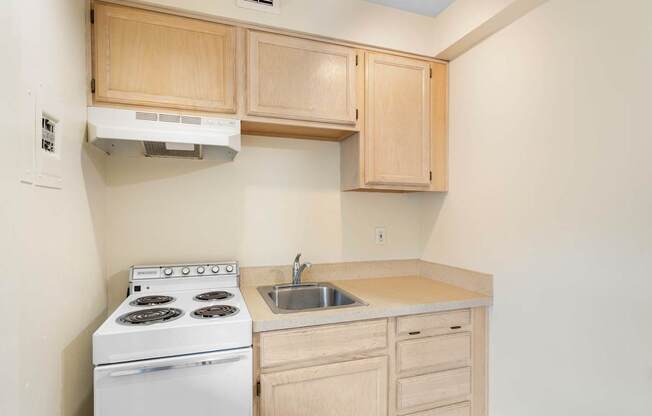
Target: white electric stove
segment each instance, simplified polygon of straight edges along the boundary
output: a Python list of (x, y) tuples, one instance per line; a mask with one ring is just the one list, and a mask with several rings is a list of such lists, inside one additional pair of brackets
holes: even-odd
[(239, 271), (237, 262), (216, 262), (212, 263), (150, 266), (133, 266), (130, 271), (130, 295), (114, 312), (93, 335), (93, 347), (95, 416), (141, 416), (154, 414), (161, 416), (188, 414), (195, 416), (251, 416), (252, 409), (252, 322), (239, 288)]

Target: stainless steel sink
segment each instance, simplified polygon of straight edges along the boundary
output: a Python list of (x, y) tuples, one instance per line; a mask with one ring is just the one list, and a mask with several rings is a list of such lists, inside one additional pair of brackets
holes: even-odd
[(348, 293), (328, 283), (305, 283), (298, 285), (287, 285), (267, 286), (259, 287), (258, 290), (261, 295), (273, 312), (277, 314), (331, 309), (366, 305), (363, 301)]

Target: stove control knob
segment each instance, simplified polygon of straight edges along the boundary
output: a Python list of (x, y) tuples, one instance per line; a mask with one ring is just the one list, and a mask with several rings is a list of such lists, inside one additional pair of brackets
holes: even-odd
[(165, 268), (164, 271), (163, 271), (166, 276), (168, 276), (172, 275), (173, 271), (172, 268)]
[(214, 266), (211, 268), (211, 272), (214, 273), (218, 273), (220, 270), (219, 266)]
[(201, 266), (199, 266), (198, 268), (197, 266), (196, 272), (199, 274), (203, 274), (205, 272), (205, 268)]
[(190, 269), (188, 267), (184, 267), (182, 270), (182, 274), (184, 275), (188, 275), (190, 273)]
[(227, 265), (226, 267), (226, 271), (230, 273), (231, 271), (232, 273), (234, 269), (232, 265)]

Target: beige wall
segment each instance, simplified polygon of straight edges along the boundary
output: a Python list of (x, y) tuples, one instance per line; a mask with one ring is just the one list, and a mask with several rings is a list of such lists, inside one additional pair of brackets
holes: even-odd
[(420, 54), (432, 55), (430, 34), (432, 30), (433, 18), (382, 6), (362, 0), (281, 0), (281, 14), (269, 13), (236, 7), (236, 0), (135, 0), (141, 3), (170, 8), (183, 11), (227, 18), (279, 28), (351, 41)]
[(493, 415), (649, 415), (652, 408), (652, 301), (651, 261), (652, 257), (652, 135), (650, 127), (650, 109), (652, 62), (652, 3), (646, 0), (611, 1), (605, 0), (551, 0), (453, 62), (450, 69), (451, 111), (451, 182), (449, 195), (423, 195), (425, 239), (424, 259), (494, 273), (495, 304), (491, 316), (491, 409)]
[[(220, 164), (204, 161), (108, 157), (107, 162), (107, 265), (111, 288), (111, 307), (124, 298), (128, 267), (133, 264), (196, 261), (233, 258), (248, 266), (289, 264), (297, 251), (302, 251), (305, 260), (319, 263), (359, 260), (416, 258), (420, 254), (419, 227), (420, 208), (418, 198), (409, 194), (341, 193), (339, 187), (339, 144), (334, 142), (254, 137), (244, 137), (242, 151), (232, 163)], [(374, 239), (376, 226), (386, 226), (387, 238), (385, 245), (376, 245)]]
[(281, 0), (281, 14), (268, 13), (237, 7), (236, 0), (131, 0), (134, 2), (194, 14), (219, 17), (349, 41), (449, 60), (471, 48), (484, 38), (506, 26), (546, 0), (456, 0), (436, 17), (424, 16), (360, 0)]
[[(0, 133), (2, 148), (0, 155), (0, 266), (0, 334), (0, 415), (91, 415), (92, 411), (91, 333), (106, 315), (106, 293), (102, 257), (104, 184), (100, 174), (102, 159), (95, 160), (82, 146), (85, 129), (85, 53), (84, 36), (85, 2), (81, 0), (5, 0), (0, 7), (0, 41), (3, 61), (0, 67)], [(33, 141), (33, 102), (27, 98), (27, 90), (37, 91), (43, 84), (42, 97), (62, 101), (62, 121), (66, 124), (62, 146), (63, 190), (34, 187), (20, 182), (25, 164), (30, 158), (27, 144)]]

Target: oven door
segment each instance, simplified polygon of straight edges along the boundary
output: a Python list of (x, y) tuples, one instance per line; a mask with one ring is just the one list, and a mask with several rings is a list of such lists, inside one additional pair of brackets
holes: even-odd
[(94, 416), (177, 416), (181, 415), (204, 416), (251, 416), (253, 395), (252, 348), (234, 350), (100, 366), (94, 369)]

